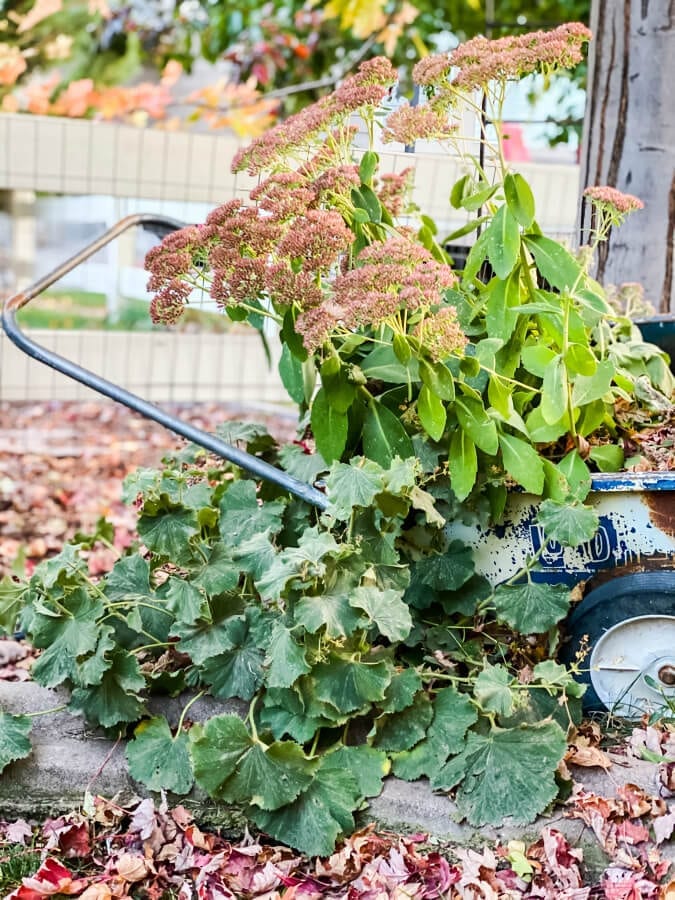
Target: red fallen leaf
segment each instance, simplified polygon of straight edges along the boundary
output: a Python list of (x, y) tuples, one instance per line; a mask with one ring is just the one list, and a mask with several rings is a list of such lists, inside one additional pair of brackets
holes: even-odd
[(630, 820), (626, 820), (617, 824), (615, 833), (618, 839), (628, 844), (633, 845), (649, 840), (649, 830), (641, 823), (636, 823)]
[(20, 844), (26, 847), (26, 839), (32, 837), (32, 829), (24, 819), (19, 819), (5, 826), (4, 831), (6, 842)]
[(89, 833), (89, 827), (86, 821), (74, 819), (70, 821), (65, 817), (60, 817), (54, 820), (48, 820), (43, 827), (43, 833), (47, 839), (46, 849), (59, 848), (66, 858), (84, 858), (89, 856), (92, 850)]
[(652, 798), (642, 789), (636, 785), (628, 783), (617, 787), (616, 794), (617, 798), (622, 801), (625, 807), (626, 813), (630, 818), (637, 818), (651, 811), (652, 805)]
[(80, 894), (88, 885), (88, 879), (73, 879), (72, 873), (53, 858), (48, 858), (40, 867), (33, 877), (23, 879), (22, 885), (6, 897), (5, 900), (40, 900), (45, 897), (52, 896), (57, 894), (68, 895)]
[(605, 870), (601, 884), (605, 900), (649, 900), (657, 898), (659, 889), (657, 885), (643, 877), (641, 873), (636, 873), (620, 867), (614, 866)]

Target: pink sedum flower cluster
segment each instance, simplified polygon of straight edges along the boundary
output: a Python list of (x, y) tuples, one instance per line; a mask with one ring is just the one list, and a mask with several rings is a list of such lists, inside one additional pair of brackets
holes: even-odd
[(352, 331), (365, 326), (376, 327), (402, 309), (411, 314), (423, 307), (433, 307), (444, 303), (444, 290), (454, 286), (457, 280), (449, 265), (437, 262), (427, 250), (417, 243), (402, 237), (395, 237), (383, 242), (373, 243), (361, 252), (356, 261), (356, 267), (335, 278), (329, 302), (303, 312), (297, 320), (296, 328), (303, 337), (305, 346), (309, 352), (315, 352), (329, 337), (334, 329)]
[(417, 84), (434, 88), (444, 101), (450, 98), (448, 77), (454, 72), (451, 84), (452, 90), (471, 91), (485, 89), (490, 82), (517, 79), (536, 72), (550, 72), (554, 70), (571, 68), (583, 60), (583, 47), (592, 37), (590, 30), (584, 24), (576, 22), (562, 25), (550, 31), (537, 31), (522, 35), (509, 36), (492, 40), (479, 35), (461, 45), (448, 55), (434, 55), (421, 60), (413, 69), (413, 78)]
[(345, 79), (335, 91), (280, 123), (237, 153), (232, 164), (233, 171), (247, 171), (252, 175), (271, 170), (290, 155), (303, 151), (318, 138), (349, 118), (351, 114), (365, 107), (378, 107), (398, 80), (397, 72), (386, 58), (378, 57), (361, 63), (357, 73)]
[(586, 188), (583, 193), (593, 204), (599, 208), (615, 212), (622, 215), (644, 208), (644, 203), (636, 196), (622, 192), (615, 188), (610, 186), (592, 186)]

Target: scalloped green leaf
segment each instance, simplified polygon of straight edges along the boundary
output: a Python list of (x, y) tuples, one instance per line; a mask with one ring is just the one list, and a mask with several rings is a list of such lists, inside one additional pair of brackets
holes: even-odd
[(184, 730), (173, 736), (166, 720), (163, 716), (157, 716), (142, 722), (135, 728), (133, 740), (128, 743), (126, 751), (130, 775), (153, 791), (167, 790), (180, 795), (187, 794), (191, 789), (194, 779), (191, 757), (189, 751), (189, 735)]
[(167, 608), (173, 615), (177, 623), (188, 625), (193, 625), (207, 610), (207, 600), (197, 587), (184, 579), (170, 576), (158, 590), (157, 594), (165, 603)]
[(251, 480), (240, 480), (233, 483), (223, 495), (219, 503), (220, 514), (219, 527), (221, 538), (226, 546), (235, 547), (259, 532), (277, 533), (282, 528), (282, 519), (285, 503), (278, 501), (267, 501), (262, 504), (258, 503), (256, 483)]
[(433, 701), (433, 720), (427, 731), (426, 737), (410, 750), (400, 753), (394, 754), (392, 758), (394, 774), (410, 782), (425, 775), (430, 777), (436, 774), (450, 755), (459, 752), (463, 747), (467, 730), (477, 721), (478, 715), (475, 707), (466, 694), (460, 694), (453, 686), (438, 691)]
[(182, 653), (187, 654), (195, 665), (201, 665), (211, 658), (231, 649), (233, 645), (229, 624), (233, 616), (238, 616), (244, 611), (243, 599), (238, 595), (230, 594), (214, 598), (207, 607), (208, 615), (191, 623), (176, 623), (171, 631), (172, 635), (179, 638), (177, 649)]
[(514, 680), (506, 668), (500, 665), (491, 665), (486, 663), (484, 668), (478, 675), (474, 684), (474, 694), (477, 700), (486, 711), (496, 713), (501, 716), (508, 716), (513, 711), (514, 699), (512, 688)]
[(356, 658), (347, 658), (332, 654), (327, 661), (314, 667), (312, 674), (317, 698), (334, 707), (339, 713), (346, 714), (363, 708), (371, 703), (383, 700), (386, 689), (392, 677), (391, 667), (383, 660), (376, 662), (364, 662)]
[(475, 566), (471, 554), (467, 553), (465, 544), (460, 541), (451, 541), (444, 553), (427, 557), (418, 561), (415, 567), (415, 578), (436, 590), (443, 591), (458, 589), (470, 579), (474, 573)]
[(196, 782), (211, 796), (218, 799), (223, 786), (234, 772), (242, 755), (252, 747), (253, 741), (249, 732), (241, 719), (234, 714), (221, 714), (211, 718), (202, 726), (193, 726), (190, 733), (190, 747)]
[(294, 611), (294, 619), (296, 623), (303, 626), (309, 634), (314, 634), (324, 627), (328, 636), (336, 638), (349, 636), (359, 627), (363, 624), (362, 618), (350, 603), (350, 596), (354, 588), (352, 578), (346, 577), (338, 580), (332, 588), (323, 591), (316, 595), (306, 595), (296, 603)]
[(32, 726), (32, 720), (29, 716), (21, 715), (15, 715), (0, 711), (0, 773), (11, 762), (27, 757), (31, 752), (32, 748), (29, 736)]
[(383, 712), (395, 713), (411, 705), (416, 694), (422, 687), (422, 679), (416, 670), (412, 668), (405, 668), (399, 671), (395, 672), (385, 692), (385, 699), (378, 705)]
[(111, 664), (102, 677), (100, 683), (86, 687), (78, 687), (73, 691), (69, 707), (72, 711), (82, 713), (88, 721), (107, 727), (138, 720), (144, 712), (144, 702), (137, 694), (144, 689), (146, 683), (135, 656), (125, 651), (117, 649), (111, 652)]
[(224, 626), (224, 630), (230, 642), (230, 648), (217, 656), (208, 658), (201, 666), (200, 673), (203, 680), (210, 686), (211, 692), (214, 696), (227, 699), (237, 697), (244, 700), (250, 700), (264, 679), (264, 669), (265, 651), (260, 645), (259, 636), (251, 625), (249, 615), (233, 617)]
[(558, 788), (555, 778), (556, 769), (567, 748), (566, 735), (555, 721), (506, 729), (493, 728), (487, 733), (469, 732), (465, 747), (460, 754), (451, 759), (432, 780), (433, 788), (448, 790), (457, 787), (456, 801), (460, 814), (472, 825), (500, 824), (508, 817), (517, 824), (529, 824), (557, 797)]
[(330, 513), (339, 520), (347, 520), (350, 516), (354, 507), (370, 507), (376, 495), (382, 491), (384, 482), (384, 472), (378, 464), (359, 456), (348, 464), (336, 463), (331, 467), (330, 472), (326, 479), (326, 490), (330, 503)]
[(261, 830), (309, 855), (328, 855), (333, 851), (338, 835), (350, 832), (354, 827), (353, 812), (361, 802), (362, 794), (357, 778), (342, 763), (328, 756), (323, 758), (311, 784), (294, 802), (277, 810), (268, 811), (253, 807), (250, 813), (255, 823)]
[(236, 803), (246, 802), (266, 810), (275, 810), (289, 805), (305, 790), (310, 786), (319, 764), (318, 759), (309, 759), (298, 744), (292, 741), (277, 741), (268, 746), (256, 741), (242, 753), (237, 762), (235, 770), (219, 789), (218, 798), (227, 802)]
[(188, 542), (200, 532), (196, 511), (183, 508), (171, 511), (163, 511), (154, 516), (144, 514), (139, 519), (137, 525), (138, 534), (149, 549), (176, 564), (188, 563), (193, 559)]
[(432, 704), (427, 694), (422, 692), (415, 697), (412, 704), (399, 712), (381, 716), (375, 722), (375, 733), (372, 746), (388, 752), (399, 752), (408, 750), (423, 739), (434, 715)]
[(597, 531), (599, 524), (598, 514), (591, 507), (575, 503), (563, 503), (552, 500), (546, 500), (541, 504), (537, 518), (537, 522), (543, 528), (545, 536), (548, 541), (555, 541), (565, 546), (574, 547), (593, 538)]
[(362, 611), (379, 630), (382, 635), (394, 642), (404, 640), (409, 634), (413, 624), (412, 618), (407, 604), (402, 600), (403, 592), (391, 589), (381, 589), (375, 585), (358, 586), (352, 593), (349, 602), (351, 606)]
[(103, 606), (99, 598), (91, 597), (84, 588), (76, 588), (61, 598), (60, 602), (65, 612), (53, 612), (49, 615), (35, 610), (31, 622), (30, 637), (33, 645), (43, 650), (32, 668), (33, 679), (45, 687), (54, 687), (68, 679), (75, 679), (77, 672), (77, 658), (95, 652), (99, 634), (98, 620), (103, 614)]
[(267, 669), (267, 675), (266, 682), (269, 687), (289, 687), (302, 675), (310, 671), (310, 666), (307, 661), (304, 647), (295, 641), (292, 631), (280, 622), (276, 622), (273, 628), (265, 662)]
[(497, 586), (494, 593), (494, 604), (498, 620), (508, 625), (523, 634), (539, 634), (547, 631), (567, 615), (570, 604), (570, 590), (564, 585), (551, 585), (543, 583), (528, 582), (524, 584), (509, 585), (505, 584)]

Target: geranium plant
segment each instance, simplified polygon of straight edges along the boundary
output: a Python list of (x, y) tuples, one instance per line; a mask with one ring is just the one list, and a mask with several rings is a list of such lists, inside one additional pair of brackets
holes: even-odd
[[(97, 581), (87, 575), (86, 550), (110, 535), (105, 523), (38, 567), (29, 582), (4, 581), (1, 623), (10, 630), (18, 618), (41, 654), (32, 674), (44, 686), (70, 685), (70, 709), (107, 728), (124, 729), (142, 719), (127, 750), (131, 773), (152, 788), (188, 793), (194, 780), (219, 801), (243, 805), (257, 827), (310, 853), (327, 853), (389, 771), (404, 779), (430, 778), (435, 789), (454, 790), (459, 810), (470, 822), (529, 821), (556, 798), (567, 733), (578, 719), (583, 688), (551, 655), (570, 602), (569, 589), (519, 578), (495, 586), (476, 573), (469, 546), (449, 538), (444, 525), (458, 517), (497, 521), (514, 484), (543, 498), (538, 519), (545, 537), (571, 546), (593, 536), (598, 517), (583, 505), (591, 468), (620, 468), (627, 409), (646, 422), (671, 402), (672, 377), (662, 352), (643, 343), (631, 322), (615, 312), (578, 257), (538, 228), (531, 189), (503, 160), (500, 113), (506, 82), (527, 73), (576, 64), (590, 35), (582, 25), (570, 25), (548, 32), (490, 42), (477, 38), (447, 56), (426, 58), (414, 71), (428, 102), (381, 117), (381, 105), (397, 78), (387, 59), (369, 60), (333, 94), (284, 122), (239, 153), (234, 166), (262, 176), (248, 203), (230, 201), (199, 224), (169, 235), (148, 257), (155, 319), (175, 323), (196, 289), (207, 290), (231, 318), (259, 327), (270, 317), (279, 326), (282, 380), (300, 409), (300, 440), (280, 448), (261, 428), (226, 425), (221, 435), (325, 491), (327, 507), (323, 512), (192, 447), (167, 460), (162, 471), (141, 470), (127, 481), (126, 497), (139, 506), (139, 546), (120, 558), (108, 576)], [(455, 138), (455, 105), (483, 92), (495, 135), (486, 166), (471, 157), (449, 200), (455, 207), (479, 213), (461, 232), (478, 234), (462, 271), (455, 269), (434, 223), (409, 204), (410, 173), (382, 176), (372, 148), (353, 160), (353, 116), (392, 139)], [(174, 732), (162, 717), (145, 718), (145, 696), (154, 689), (178, 693), (187, 687), (250, 703), (242, 715), (226, 714), (189, 729), (189, 703)], [(639, 201), (603, 189), (588, 193), (598, 215), (595, 244)], [(0, 724), (0, 763), (28, 754), (29, 718), (4, 716)]]

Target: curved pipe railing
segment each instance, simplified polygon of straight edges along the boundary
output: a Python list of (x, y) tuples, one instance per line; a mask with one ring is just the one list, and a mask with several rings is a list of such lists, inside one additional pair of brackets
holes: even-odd
[(277, 485), (297, 497), (322, 510), (328, 507), (327, 496), (311, 485), (299, 480), (268, 463), (223, 441), (214, 435), (187, 423), (144, 399), (40, 345), (23, 332), (16, 319), (17, 312), (58, 280), (84, 262), (131, 227), (138, 226), (162, 236), (184, 226), (184, 223), (169, 217), (151, 214), (134, 214), (123, 219), (80, 251), (7, 301), (2, 312), (2, 325), (9, 339), (27, 355), (105, 396), (154, 421), (254, 475)]

